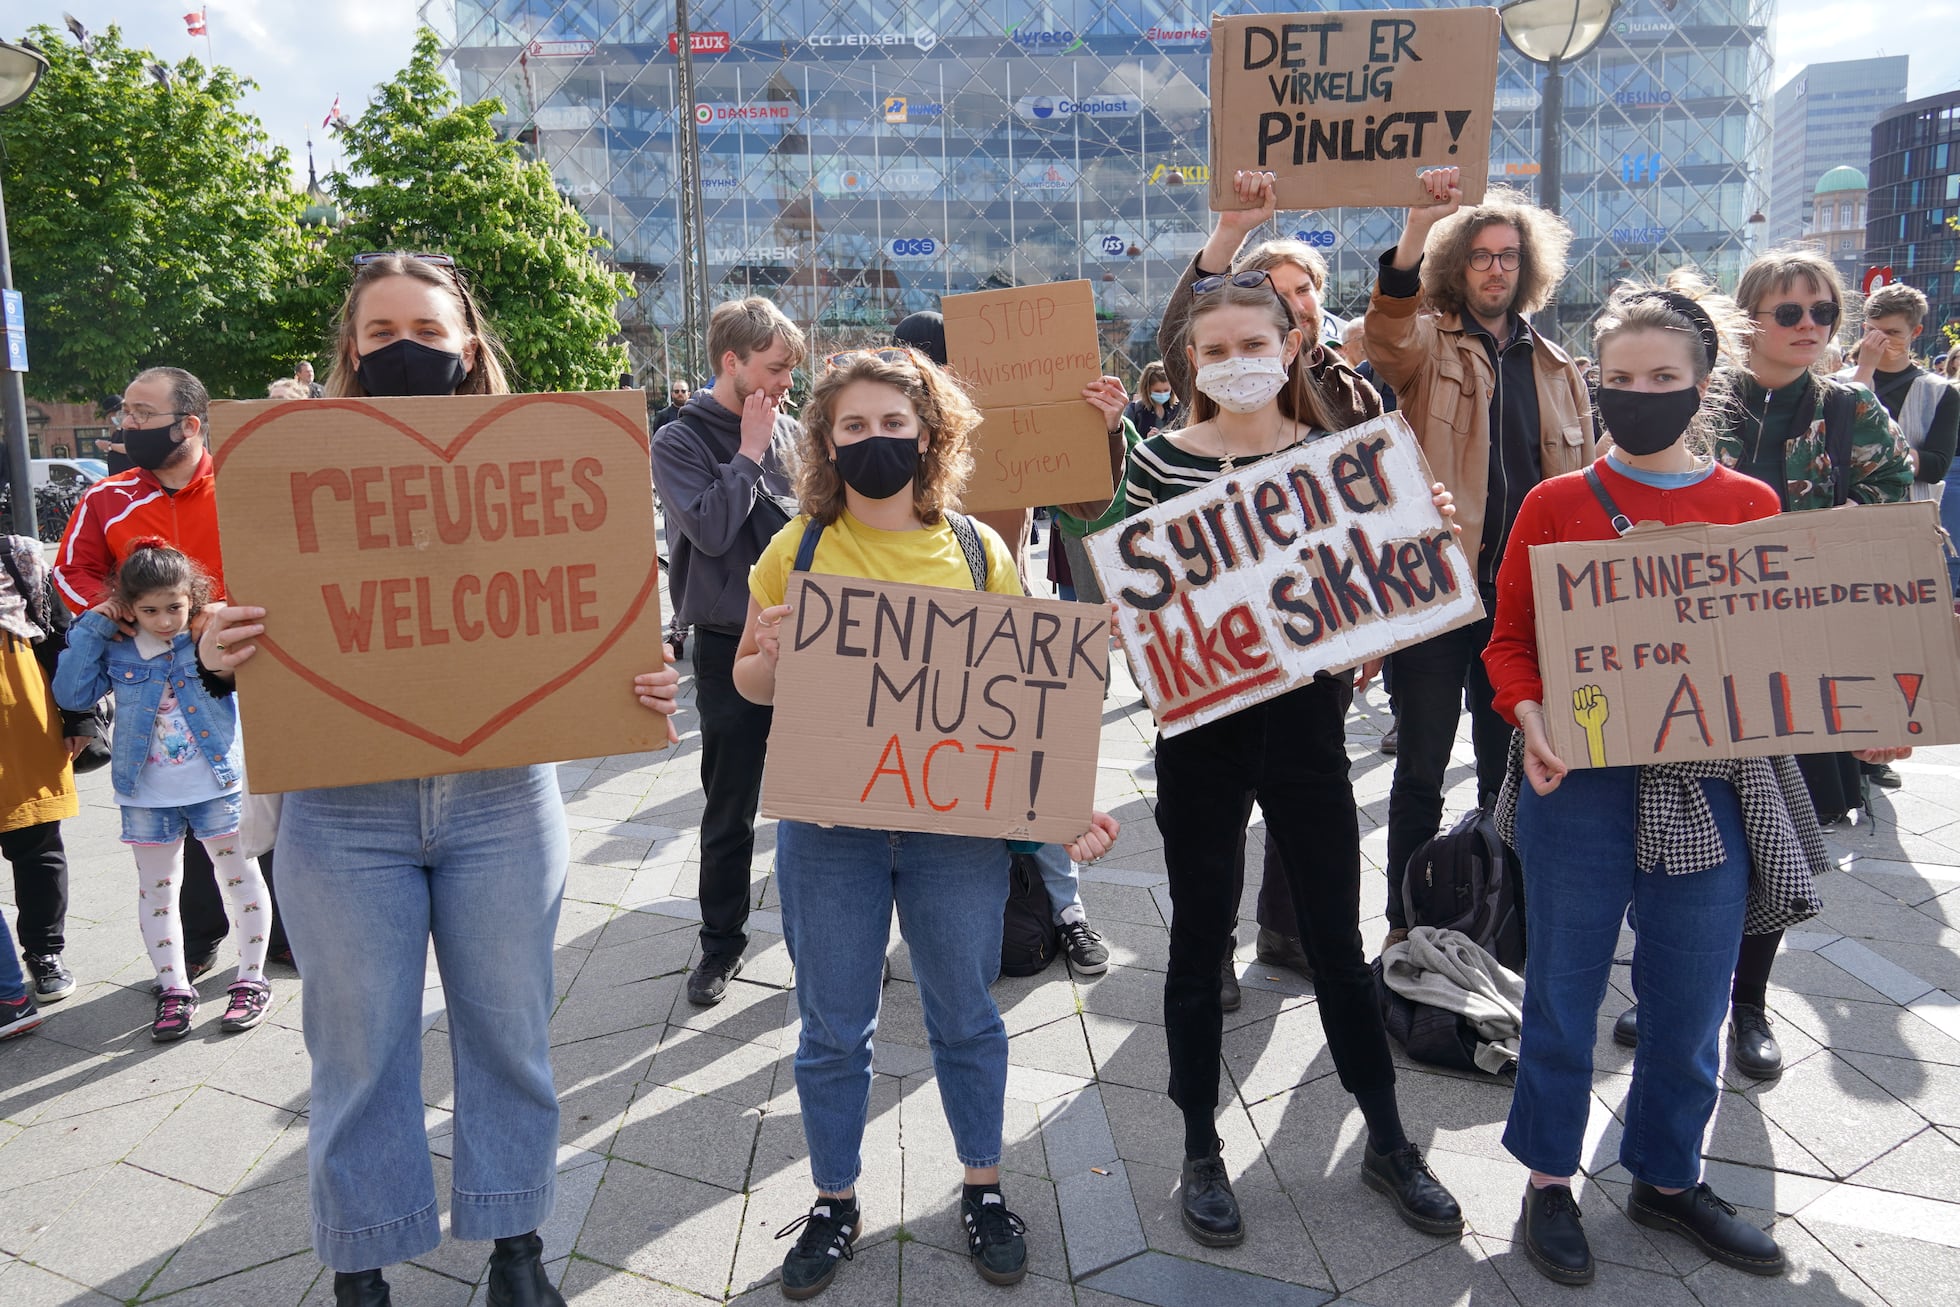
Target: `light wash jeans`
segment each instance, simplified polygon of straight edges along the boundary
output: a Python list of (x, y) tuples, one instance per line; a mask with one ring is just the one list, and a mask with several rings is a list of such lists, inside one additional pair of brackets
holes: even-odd
[(544, 765), (293, 793), (286, 797), (278, 836), (280, 906), (304, 981), (304, 1033), (312, 1068), (308, 1157), (315, 1246), (320, 1259), (335, 1272), (377, 1268), (422, 1255), (440, 1244), (440, 1231), (421, 1089), (422, 1006), (427, 949), (433, 940), (444, 989), (455, 1086), (451, 1225), (457, 1239), (487, 1240), (536, 1230), (551, 1212), (559, 1131), (547, 1033), (553, 1002), (553, 944), (570, 850), (555, 768)]
[(1719, 1092), (1720, 1038), (1740, 942), (1751, 865), (1738, 796), (1725, 781), (1700, 781), (1723, 842), (1725, 862), (1702, 871), (1673, 875), (1664, 866), (1645, 873), (1635, 866), (1637, 767), (1572, 770), (1548, 797), (1526, 788), (1520, 794), (1515, 836), (1526, 888), (1528, 951), (1519, 1065), (1503, 1144), (1527, 1168), (1564, 1177), (1577, 1172), (1590, 1108), (1596, 1023), (1627, 908), (1637, 916), (1634, 980), (1641, 1021), (1619, 1160), (1634, 1177), (1662, 1188), (1689, 1188), (1701, 1179), (1701, 1142)]
[(1086, 919), (1080, 900), (1078, 869), (1061, 844), (1045, 843), (1030, 855), (1039, 869), (1044, 886), (1052, 906), (1053, 920), (1057, 925)]
[(813, 1177), (820, 1192), (845, 1192), (857, 1182), (872, 1085), (872, 1043), (880, 1004), (882, 972), (894, 901), (917, 981), (942, 1105), (962, 1166), (982, 1168), (999, 1164), (1009, 1046), (1004, 1025), (988, 989), (999, 972), (1003, 915), (1009, 884), (1009, 851), (1000, 839), (871, 830), (783, 821), (778, 825), (776, 874), (786, 938), (794, 965), (802, 1028), (794, 1068)]

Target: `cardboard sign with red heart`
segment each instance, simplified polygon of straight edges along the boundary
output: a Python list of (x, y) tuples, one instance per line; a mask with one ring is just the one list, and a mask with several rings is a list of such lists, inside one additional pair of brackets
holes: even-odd
[(221, 538), (230, 601), (268, 609), (258, 655), (239, 669), (241, 721), (254, 791), (278, 792), (660, 749), (665, 721), (637, 704), (631, 678), (661, 666), (658, 572), (644, 396), (627, 392), (214, 403), (211, 420)]

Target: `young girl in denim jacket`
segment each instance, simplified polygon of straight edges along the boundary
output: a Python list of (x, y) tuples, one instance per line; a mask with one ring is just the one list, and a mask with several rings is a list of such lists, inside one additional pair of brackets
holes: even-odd
[[(221, 1024), (227, 1033), (249, 1029), (264, 1020), (271, 992), (263, 973), (270, 899), (258, 866), (237, 847), (242, 788), (240, 743), (233, 700), (209, 694), (199, 676), (190, 618), (209, 598), (209, 582), (189, 558), (160, 539), (140, 542), (114, 575), (111, 598), (72, 625), (53, 687), (58, 704), (74, 712), (89, 707), (113, 688), (117, 708), (112, 757), (114, 792), (122, 811), (123, 841), (132, 847), (139, 875), (139, 924), (158, 980), (153, 1039), (166, 1043), (187, 1035), (199, 1004), (186, 969), (179, 904), (183, 840), (187, 829), (207, 848), (240, 933), (240, 965)], [(117, 619), (120, 612), (133, 614), (136, 628), (131, 636)]]

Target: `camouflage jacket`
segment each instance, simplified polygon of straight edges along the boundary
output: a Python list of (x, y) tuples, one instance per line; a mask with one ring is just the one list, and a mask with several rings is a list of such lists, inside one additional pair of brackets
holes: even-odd
[[(1913, 454), (1905, 437), (1869, 388), (1853, 386), (1858, 395), (1851, 440), (1851, 481), (1848, 503), (1898, 503), (1908, 499), (1915, 474)], [(1832, 478), (1824, 428), (1825, 383), (1812, 380), (1813, 415), (1807, 430), (1789, 441), (1786, 451), (1786, 486), (1784, 492), (1788, 511), (1828, 508), (1833, 504)], [(1732, 415), (1720, 424), (1713, 453), (1726, 467), (1739, 468), (1746, 460), (1745, 438), (1754, 434), (1757, 425)], [(1763, 412), (1767, 392), (1751, 375), (1738, 369), (1725, 369), (1732, 386), (1733, 403), (1751, 414)]]

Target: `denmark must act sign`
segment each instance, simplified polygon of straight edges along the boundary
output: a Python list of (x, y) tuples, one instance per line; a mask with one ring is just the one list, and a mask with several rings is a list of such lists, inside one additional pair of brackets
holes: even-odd
[(269, 610), (257, 656), (240, 668), (240, 705), (254, 789), (273, 793), (663, 748), (665, 724), (634, 702), (632, 677), (661, 667), (657, 564), (644, 400), (638, 391), (594, 393), (219, 403), (212, 407), (219, 517), (227, 586), (234, 601)]
[(1431, 477), (1407, 422), (1398, 413), (1296, 446), (1151, 508), (1086, 539), (1103, 591), (1118, 605), (1118, 631), (1161, 732), (1171, 736), (1284, 694), (1325, 671), (1348, 668), (1479, 619), (1483, 612), (1467, 557), (1430, 499)]
[(1530, 556), (1546, 726), (1559, 758), (1577, 768), (1960, 742), (1960, 621), (1956, 621), (1934, 504), (1923, 502), (1790, 514), (1740, 525), (1641, 526), (1617, 540), (1532, 546)]

